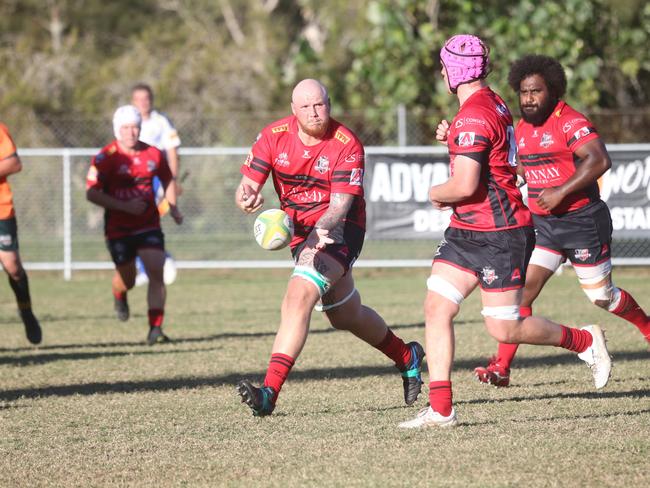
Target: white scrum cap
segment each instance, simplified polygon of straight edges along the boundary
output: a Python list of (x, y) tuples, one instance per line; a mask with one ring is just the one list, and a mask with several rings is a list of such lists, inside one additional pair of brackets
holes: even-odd
[(140, 126), (142, 121), (141, 116), (138, 110), (132, 105), (125, 105), (118, 108), (115, 112), (113, 118), (113, 124), (114, 134), (117, 140), (119, 137), (119, 131), (121, 126), (128, 124), (135, 124)]

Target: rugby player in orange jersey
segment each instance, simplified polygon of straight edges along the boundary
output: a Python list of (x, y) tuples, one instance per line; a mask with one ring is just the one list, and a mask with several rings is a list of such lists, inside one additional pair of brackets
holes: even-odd
[(126, 321), (129, 317), (127, 291), (135, 285), (136, 272), (135, 259), (139, 255), (149, 279), (147, 296), (149, 329), (147, 343), (165, 342), (169, 340), (162, 330), (166, 292), (163, 273), (165, 259), (164, 240), (153, 188), (153, 178), (158, 177), (166, 190), (166, 197), (170, 205), (170, 214), (177, 224), (182, 224), (183, 217), (176, 204), (175, 184), (164, 154), (158, 149), (138, 140), (140, 130), (141, 116), (135, 107), (128, 105), (117, 108), (113, 118), (113, 126), (116, 140), (104, 147), (93, 159), (87, 175), (87, 200), (106, 209), (105, 216), (105, 235), (108, 248), (116, 268), (112, 281), (115, 309), (119, 320)]
[(365, 234), (365, 204), (363, 186), (365, 158), (363, 145), (351, 131), (330, 116), (330, 101), (326, 88), (317, 80), (307, 79), (297, 84), (293, 91), (291, 105), (293, 115), (274, 122), (262, 130), (241, 169), (242, 179), (236, 191), (236, 204), (244, 213), (254, 213), (262, 207), (263, 201), (260, 191), (270, 174), (282, 208), (293, 221), (295, 232), (290, 246), (296, 265), (289, 281), (281, 309), (281, 322), (273, 345), (269, 366), (262, 386), (258, 388), (246, 379), (238, 383), (236, 391), (256, 416), (270, 415), (274, 410), (279, 392), (307, 339), (312, 310), (323, 311), (333, 328), (349, 331), (389, 357), (401, 373), (405, 404), (412, 405), (421, 391), (421, 365), (424, 353), (421, 345), (416, 342), (406, 344), (389, 329), (383, 319), (372, 309), (363, 305), (352, 276), (352, 265), (360, 254)]
[(12, 192), (6, 177), (22, 171), (22, 163), (17, 153), (16, 147), (6, 126), (0, 122), (0, 262), (9, 278), (9, 283), (15, 295), (19, 313), (24, 324), (27, 338), (33, 344), (39, 344), (42, 340), (42, 331), (39, 323), (33, 313), (27, 274), (23, 268), (19, 252), (16, 220)]
[(609, 379), (611, 364), (603, 333), (599, 326), (593, 325), (581, 329), (569, 328), (536, 316), (520, 317), (519, 310), (526, 269), (535, 241), (531, 216), (516, 185), (515, 141), (511, 114), (502, 99), (492, 91), (485, 80), (489, 72), (489, 49), (478, 37), (471, 35), (457, 35), (447, 40), (440, 53), (443, 77), (447, 84), (449, 93), (457, 96), (461, 108), (450, 124), (445, 119), (437, 126), (436, 139), (449, 147), (451, 177), (446, 182), (430, 187), (429, 198), (435, 208), (451, 207), (453, 211), (451, 222), (435, 254), (425, 302), (425, 331), (430, 387), (429, 398), (430, 406), (420, 411), (415, 418), (398, 424), (400, 428), (448, 427), (456, 425), (457, 419), (452, 400), (451, 375), (455, 345), (453, 320), (460, 310), (461, 302), (480, 285), (485, 325), (490, 335), (503, 342), (559, 346), (577, 353), (591, 368), (596, 388), (603, 388)]
[[(527, 55), (513, 63), (509, 76), (509, 85), (518, 94), (522, 118), (515, 129), (520, 164), (519, 170), (528, 182), (528, 205), (532, 213), (536, 232), (536, 243), (528, 267), (520, 311), (521, 316), (532, 315), (532, 305), (546, 283), (566, 258), (571, 261), (583, 290), (593, 304), (635, 325), (646, 339), (650, 343), (650, 318), (629, 293), (615, 286), (612, 280), (611, 248), (612, 224), (609, 208), (600, 198), (597, 180), (612, 166), (609, 155), (596, 130), (586, 117), (561, 100), (566, 90), (567, 80), (561, 64), (553, 58), (540, 55)], [(509, 385), (511, 365), (519, 344), (501, 343), (486, 367), (477, 367), (474, 372), (479, 381), (500, 387)]]

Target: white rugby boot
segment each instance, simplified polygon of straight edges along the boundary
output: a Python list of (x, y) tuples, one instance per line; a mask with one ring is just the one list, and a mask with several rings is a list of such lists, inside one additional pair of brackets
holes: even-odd
[(592, 335), (593, 339), (592, 345), (577, 355), (581, 360), (585, 361), (592, 371), (593, 376), (596, 389), (601, 389), (607, 385), (611, 372), (611, 359), (607, 349), (604, 333), (599, 325), (590, 325), (582, 328), (582, 330), (586, 330)]
[(430, 406), (420, 410), (414, 419), (400, 423), (397, 427), (401, 428), (410, 429), (432, 427), (438, 427), (445, 428), (457, 425), (457, 417), (454, 409), (452, 408), (450, 415), (446, 417), (435, 411)]

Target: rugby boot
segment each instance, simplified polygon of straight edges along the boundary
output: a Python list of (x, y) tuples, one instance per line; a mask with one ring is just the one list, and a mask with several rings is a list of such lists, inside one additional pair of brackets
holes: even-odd
[(130, 315), (129, 306), (126, 297), (124, 299), (120, 299), (114, 296), (114, 308), (116, 315), (119, 320), (123, 322), (128, 321)]
[(31, 344), (39, 344), (42, 340), (42, 331), (40, 325), (38, 321), (34, 315), (31, 309), (18, 310), (24, 325), (27, 338)]
[(580, 329), (589, 331), (593, 338), (592, 345), (582, 352), (577, 356), (588, 364), (592, 372), (596, 389), (600, 389), (607, 385), (611, 372), (611, 360), (606, 345), (606, 341), (603, 330), (597, 325), (590, 325)]
[(157, 343), (164, 343), (171, 342), (170, 338), (163, 333), (162, 327), (158, 326), (150, 326), (149, 332), (147, 338), (147, 345), (153, 345)]
[(241, 398), (241, 402), (246, 404), (252, 411), (254, 416), (266, 416), (271, 414), (276, 406), (273, 400), (275, 393), (272, 387), (266, 386), (259, 388), (255, 387), (247, 380), (242, 380), (237, 384), (236, 389)]
[(412, 405), (417, 399), (421, 391), (422, 383), (421, 372), (422, 362), (425, 355), (423, 347), (417, 342), (414, 341), (407, 344), (411, 351), (411, 358), (409, 364), (404, 367), (400, 372), (402, 377), (404, 393), (404, 400), (407, 405)]
[(435, 427), (446, 428), (456, 426), (458, 422), (455, 410), (452, 408), (450, 415), (446, 417), (435, 411), (429, 406), (420, 410), (414, 419), (408, 421), (402, 422), (398, 425), (399, 428), (412, 429), (417, 429), (431, 427)]
[(499, 358), (495, 356), (491, 357), (487, 366), (485, 367), (479, 367), (475, 368), (474, 373), (479, 382), (492, 385), (496, 387), (505, 387), (509, 386), (510, 374), (510, 368), (506, 368), (499, 363)]

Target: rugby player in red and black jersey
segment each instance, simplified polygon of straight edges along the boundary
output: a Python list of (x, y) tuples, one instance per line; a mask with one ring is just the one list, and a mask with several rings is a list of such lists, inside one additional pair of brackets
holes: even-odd
[(306, 341), (312, 310), (322, 311), (334, 328), (349, 331), (388, 356), (402, 374), (405, 403), (413, 404), (421, 390), (421, 365), (424, 354), (422, 346), (416, 342), (406, 344), (389, 329), (383, 319), (372, 309), (363, 305), (352, 276), (352, 266), (361, 251), (365, 234), (365, 204), (363, 186), (365, 157), (363, 145), (352, 132), (330, 116), (330, 101), (326, 88), (317, 80), (307, 79), (297, 84), (292, 93), (291, 107), (293, 115), (272, 123), (261, 132), (241, 169), (242, 178), (235, 197), (237, 206), (245, 213), (253, 213), (261, 208), (263, 201), (260, 191), (270, 174), (282, 208), (294, 222), (295, 233), (290, 246), (296, 264), (288, 285), (281, 309), (281, 321), (272, 349), (270, 361), (263, 384), (258, 388), (246, 379), (238, 383), (237, 391), (256, 416), (270, 415), (274, 409), (280, 390)]
[(113, 126), (116, 140), (104, 147), (93, 159), (87, 175), (87, 200), (105, 209), (105, 234), (107, 246), (116, 268), (112, 281), (115, 309), (119, 320), (126, 321), (129, 317), (127, 291), (135, 285), (136, 271), (135, 260), (138, 255), (142, 261), (149, 280), (147, 293), (149, 329), (147, 342), (151, 345), (157, 342), (165, 342), (170, 339), (162, 332), (166, 294), (163, 272), (165, 259), (164, 240), (153, 188), (153, 178), (158, 177), (166, 190), (166, 197), (170, 205), (170, 214), (178, 225), (184, 219), (176, 204), (176, 191), (172, 175), (164, 154), (159, 149), (139, 141), (141, 117), (135, 106), (127, 105), (118, 108), (113, 117)]
[(400, 424), (400, 428), (447, 427), (456, 425), (457, 419), (452, 402), (451, 371), (455, 346), (453, 320), (460, 310), (460, 304), (479, 285), (481, 289), (482, 312), (489, 334), (503, 342), (559, 346), (574, 351), (592, 367), (596, 388), (604, 387), (609, 377), (611, 364), (601, 329), (597, 326), (589, 326), (583, 329), (572, 329), (539, 317), (521, 318), (519, 312), (521, 294), (526, 278), (526, 268), (535, 242), (531, 216), (516, 185), (515, 143), (511, 115), (503, 100), (489, 88), (485, 80), (488, 73), (488, 48), (478, 37), (471, 35), (457, 35), (448, 40), (441, 51), (442, 74), (450, 93), (456, 93), (461, 108), (450, 124), (443, 120), (437, 127), (436, 138), (449, 147), (451, 176), (447, 182), (431, 187), (429, 197), (435, 208), (451, 207), (453, 211), (451, 222), (435, 254), (425, 302), (426, 349), (430, 381), (429, 406), (419, 412), (415, 418)]
[[(519, 169), (528, 184), (528, 205), (532, 213), (536, 234), (536, 243), (527, 270), (520, 311), (521, 316), (532, 315), (532, 305), (546, 283), (565, 259), (570, 259), (583, 290), (592, 303), (634, 324), (650, 343), (650, 321), (646, 313), (629, 293), (615, 286), (612, 280), (611, 250), (612, 224), (609, 209), (600, 198), (597, 180), (610, 168), (611, 162), (605, 146), (590, 121), (563, 101), (567, 82), (563, 67), (553, 58), (540, 55), (528, 55), (513, 63), (509, 76), (509, 84), (518, 94), (522, 118), (515, 130), (520, 164)], [(500, 386), (509, 386), (510, 370), (518, 345), (501, 343), (496, 354), (486, 367), (475, 368), (476, 377), (482, 382)]]

